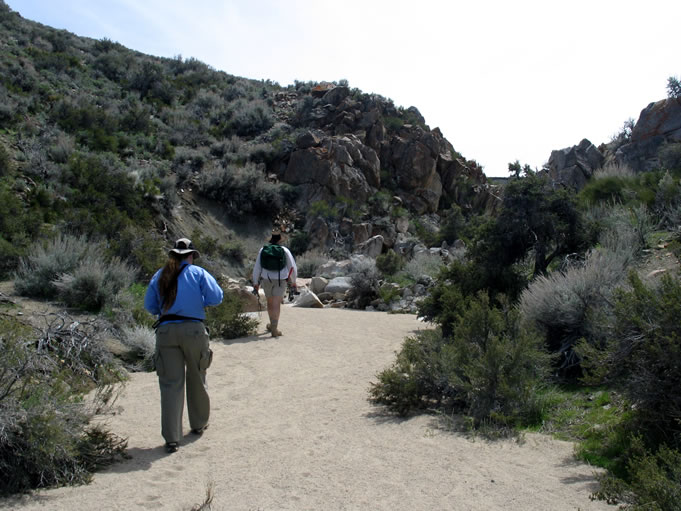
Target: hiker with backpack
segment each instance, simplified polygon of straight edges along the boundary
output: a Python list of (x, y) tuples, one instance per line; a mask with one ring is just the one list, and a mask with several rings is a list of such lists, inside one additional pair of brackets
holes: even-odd
[(282, 237), (278, 231), (273, 231), (269, 243), (261, 248), (256, 259), (252, 279), (253, 285), (257, 293), (261, 283), (267, 300), (267, 308), (270, 321), (265, 328), (271, 333), (272, 337), (280, 337), (282, 333), (278, 327), (282, 301), (287, 287), (288, 280), (295, 291), (297, 278), (297, 267), (293, 256), (287, 247), (280, 245)]
[(206, 372), (212, 361), (208, 332), (203, 322), (205, 318), (204, 307), (217, 305), (222, 302), (223, 292), (214, 277), (201, 267), (192, 264), (200, 255), (189, 239), (181, 238), (176, 241), (174, 246), (169, 252), (167, 262), (152, 278), (145, 294), (144, 306), (149, 312), (159, 317), (154, 326), (156, 333), (156, 346), (153, 360), (158, 377), (161, 397), (161, 412), (162, 434), (166, 442), (166, 451), (170, 453), (177, 451), (183, 434), (182, 423), (186, 379), (186, 391), (189, 422), (192, 433), (200, 436), (208, 426), (210, 411), (210, 401), (206, 388)]

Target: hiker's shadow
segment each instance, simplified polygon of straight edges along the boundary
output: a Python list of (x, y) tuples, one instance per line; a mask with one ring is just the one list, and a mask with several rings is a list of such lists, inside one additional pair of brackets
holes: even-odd
[[(125, 473), (148, 470), (153, 463), (168, 456), (172, 456), (175, 454), (166, 452), (164, 444), (162, 444), (158, 446), (146, 448), (131, 448), (126, 450), (126, 458), (120, 462), (113, 465), (105, 471), (112, 473)], [(180, 449), (189, 445), (200, 439), (200, 435), (186, 434), (180, 443)]]
[(254, 335), (232, 339), (215, 339), (215, 341), (225, 345), (229, 345), (246, 343), (251, 342), (264, 341), (272, 338), (271, 334), (268, 332), (264, 333), (259, 333)]

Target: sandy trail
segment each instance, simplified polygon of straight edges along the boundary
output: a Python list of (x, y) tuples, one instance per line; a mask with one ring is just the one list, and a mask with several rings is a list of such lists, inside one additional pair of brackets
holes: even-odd
[(426, 326), (413, 316), (331, 309), (305, 309), (284, 307), (280, 324), (285, 336), (275, 340), (263, 334), (226, 343), (213, 341), (214, 361), (208, 375), (212, 406), (211, 426), (201, 438), (190, 435), (185, 413), (185, 437), (178, 453), (166, 455), (160, 433), (159, 392), (155, 373), (134, 374), (118, 404), (118, 413), (108, 421), (113, 431), (128, 438), (131, 459), (96, 475), (91, 485), (40, 491), (17, 499), (0, 499), (0, 509), (99, 510), (123, 510), (144, 509), (187, 510), (202, 501), (208, 483), (214, 486), (213, 510), (588, 510), (613, 508), (588, 499), (595, 487), (594, 468), (574, 461), (572, 444), (531, 433), (522, 444), (511, 440), (489, 442), (439, 430), (435, 419), (426, 415), (400, 421), (367, 402), (367, 389), (378, 371), (390, 364), (404, 337)]

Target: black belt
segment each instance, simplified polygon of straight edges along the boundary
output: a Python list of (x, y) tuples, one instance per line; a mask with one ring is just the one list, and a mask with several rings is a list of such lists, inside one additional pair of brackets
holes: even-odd
[(189, 317), (185, 316), (172, 314), (162, 315), (152, 326), (153, 329), (157, 329), (159, 325), (163, 322), (168, 321), (196, 321), (203, 322), (204, 320), (200, 318)]

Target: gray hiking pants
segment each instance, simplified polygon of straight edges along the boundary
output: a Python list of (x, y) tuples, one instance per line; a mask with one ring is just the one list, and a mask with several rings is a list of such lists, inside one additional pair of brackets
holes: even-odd
[(209, 348), (209, 338), (203, 322), (182, 322), (180, 323), (167, 323), (159, 326), (156, 332), (156, 346), (154, 361), (159, 381), (161, 400), (161, 412), (162, 434), (166, 442), (179, 442), (183, 435), (182, 420), (184, 406), (185, 382), (186, 386), (188, 416), (191, 429), (200, 429), (208, 423), (210, 412), (210, 401), (206, 388), (206, 371), (212, 360), (212, 352)]

